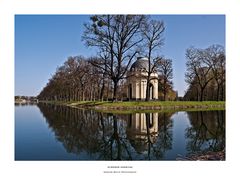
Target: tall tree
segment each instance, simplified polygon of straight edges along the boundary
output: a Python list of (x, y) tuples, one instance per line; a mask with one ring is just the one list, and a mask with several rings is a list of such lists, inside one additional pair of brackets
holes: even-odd
[(97, 47), (99, 51), (103, 52), (107, 58), (108, 62), (106, 62), (104, 67), (98, 65), (99, 68), (103, 69), (113, 82), (114, 87), (113, 90), (113, 100), (116, 100), (118, 85), (120, 80), (124, 78), (125, 74), (129, 67), (133, 59), (139, 51), (137, 45), (143, 40), (140, 34), (140, 30), (146, 17), (143, 15), (95, 15), (90, 18), (92, 24), (85, 24), (85, 31), (82, 39), (86, 42), (87, 46), (93, 47)]
[(197, 85), (198, 92), (200, 93), (200, 98), (199, 96), (200, 101), (203, 101), (204, 91), (208, 84), (212, 79), (212, 76), (210, 75), (211, 71), (211, 67), (208, 66), (208, 64), (206, 64), (202, 58), (202, 51), (201, 49), (197, 49), (193, 47), (187, 49), (186, 54), (187, 64), (186, 62), (187, 67), (187, 71), (185, 75), (186, 79), (186, 82), (190, 84), (194, 81)]
[(186, 81), (189, 85), (188, 90), (184, 97), (193, 100), (201, 100), (199, 101), (208, 100), (225, 100), (225, 52), (223, 47), (219, 45), (213, 45), (205, 49), (199, 49), (191, 47), (192, 48), (187, 49), (186, 55), (187, 61), (186, 66), (187, 64), (187, 71), (185, 75)]
[(202, 51), (202, 57), (203, 61), (207, 64), (209, 68), (211, 68), (213, 78), (216, 85), (216, 96), (215, 98), (217, 101), (221, 99), (221, 100), (224, 100), (224, 95), (225, 95), (224, 91), (225, 83), (225, 51), (223, 46), (219, 45), (213, 45)]
[(146, 48), (147, 48), (146, 53), (148, 60), (147, 77), (146, 99), (146, 101), (148, 101), (150, 100), (150, 81), (152, 80), (151, 77), (152, 73), (157, 71), (158, 63), (154, 62), (156, 58), (156, 52), (159, 52), (159, 49), (162, 47), (163, 43), (163, 38), (162, 36), (165, 29), (164, 24), (162, 21), (152, 20), (149, 22), (145, 22), (142, 28), (142, 33), (144, 40), (144, 44)]
[(169, 91), (172, 90), (172, 86), (173, 82), (172, 81), (173, 77), (173, 73), (172, 60), (168, 59), (160, 58), (156, 60), (157, 65), (159, 69), (160, 74), (159, 83), (160, 87), (159, 85), (160, 91), (164, 92), (163, 93), (164, 99), (164, 101), (166, 101), (166, 97)]

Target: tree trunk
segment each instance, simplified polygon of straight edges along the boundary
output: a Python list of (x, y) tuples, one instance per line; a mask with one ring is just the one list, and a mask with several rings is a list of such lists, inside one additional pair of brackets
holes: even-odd
[(219, 101), (220, 88), (220, 86), (218, 82), (217, 84), (217, 101)]
[(166, 89), (166, 83), (164, 81), (163, 90), (164, 101), (166, 101), (166, 95), (167, 89), (166, 91), (167, 87)]
[(113, 96), (113, 101), (116, 101), (117, 97), (118, 81), (114, 81), (114, 85)]
[(105, 83), (103, 78), (102, 88), (101, 86), (100, 95), (100, 100), (103, 101), (103, 97), (105, 88)]
[(200, 101), (203, 101), (203, 96), (204, 88), (201, 88), (200, 97)]
[(148, 81), (147, 81), (146, 94), (146, 96), (145, 101), (149, 101), (150, 99), (150, 86)]
[(223, 83), (221, 83), (221, 97), (222, 95), (221, 100), (224, 101), (225, 99), (225, 92), (224, 88), (225, 88)]
[(148, 74), (147, 81), (146, 94), (145, 102), (146, 101), (150, 101), (150, 74)]

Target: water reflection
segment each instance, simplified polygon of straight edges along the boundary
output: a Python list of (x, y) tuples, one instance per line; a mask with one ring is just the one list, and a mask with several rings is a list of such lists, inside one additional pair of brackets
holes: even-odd
[(15, 102), (15, 106), (35, 106), (36, 104), (36, 102), (18, 102), (20, 103)]
[[(77, 159), (100, 160), (159, 160), (163, 159), (168, 160), (175, 160), (178, 154), (184, 155), (206, 150), (222, 150), (225, 146), (225, 115), (224, 111), (199, 112), (187, 112), (184, 117), (189, 119), (189, 123), (185, 125), (184, 129), (185, 135), (186, 145), (183, 151), (178, 151), (173, 136), (181, 128), (174, 120), (176, 113), (171, 112), (163, 113), (137, 113), (124, 115), (105, 113), (101, 113), (90, 110), (79, 109), (62, 106), (44, 104), (40, 103), (38, 106), (48, 125), (54, 134), (56, 139), (61, 142), (66, 150), (66, 154), (75, 154)], [(168, 153), (175, 153), (170, 157)]]
[(187, 144), (187, 150), (189, 154), (200, 152), (215, 151), (220, 151), (224, 149), (225, 147), (225, 111), (199, 111), (195, 112), (188, 112), (188, 116), (191, 124), (186, 130), (186, 137), (188, 141)]
[(128, 118), (127, 136), (131, 143), (134, 148), (138, 154), (145, 153), (147, 154), (144, 159), (159, 159), (163, 158), (165, 151), (171, 149), (172, 133), (171, 128), (172, 130), (172, 122), (171, 117), (173, 113), (136, 113), (134, 114), (130, 114)]

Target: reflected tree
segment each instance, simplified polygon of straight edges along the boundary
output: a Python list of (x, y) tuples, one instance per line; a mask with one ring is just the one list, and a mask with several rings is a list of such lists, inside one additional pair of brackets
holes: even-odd
[(104, 113), (99, 113), (91, 110), (87, 110), (55, 105), (39, 103), (38, 107), (45, 118), (47, 123), (58, 141), (62, 143), (67, 152), (77, 155), (77, 159), (100, 160), (158, 160), (163, 158), (166, 151), (171, 149), (172, 145), (172, 126), (171, 113), (144, 113), (140, 115), (138, 121), (143, 122), (137, 131), (133, 127), (133, 121), (132, 123), (132, 128), (130, 119), (134, 117), (135, 114), (124, 115)]
[(98, 151), (99, 141), (100, 130), (99, 129), (97, 116), (95, 112), (76, 109), (63, 106), (59, 106), (40, 103), (38, 106), (40, 110), (45, 118), (48, 124), (50, 129), (54, 132), (56, 139), (62, 143), (68, 153), (80, 154), (82, 151), (86, 151), (90, 155)]
[[(151, 145), (151, 148), (149, 146), (149, 157), (152, 159), (163, 159), (165, 154), (167, 151), (172, 149), (172, 135), (173, 137), (172, 131), (173, 123), (171, 117), (174, 114), (172, 113), (167, 113), (163, 112), (158, 114), (158, 135), (156, 139), (155, 143), (150, 143), (150, 141), (149, 140), (149, 145)], [(152, 149), (152, 154), (151, 156), (151, 151)]]
[(225, 111), (198, 111), (196, 112), (188, 112), (188, 114), (191, 125), (190, 127), (186, 129), (186, 137), (188, 141), (187, 144), (187, 150), (189, 154), (200, 152), (216, 151), (220, 151), (224, 149), (225, 147)]
[(126, 121), (115, 115), (111, 114), (107, 114), (99, 113), (89, 110), (77, 109), (64, 106), (60, 106), (40, 103), (38, 106), (43, 115), (44, 116), (49, 127), (54, 133), (57, 140), (61, 142), (68, 153), (72, 153), (78, 155), (79, 159), (102, 160), (131, 160), (131, 147), (127, 139), (125, 131)]
[(114, 114), (105, 114), (106, 116), (105, 118), (103, 113), (100, 113), (100, 119), (101, 129), (103, 132), (102, 139), (103, 143), (101, 144), (100, 148), (102, 152), (100, 158), (100, 159), (119, 160), (132, 160), (132, 156), (131, 155), (129, 142), (127, 139), (125, 130), (126, 122)]
[(129, 148), (128, 142), (125, 131), (124, 132), (123, 126), (119, 125), (118, 120), (116, 116), (117, 115), (112, 115), (113, 121), (113, 132), (111, 137), (110, 138), (111, 148), (110, 153), (111, 151), (111, 159), (117, 160), (121, 160), (123, 155), (124, 156), (126, 157), (123, 159), (127, 159), (131, 160), (132, 159), (131, 154), (128, 148)]
[(167, 112), (169, 113), (159, 113), (159, 134), (157, 143), (163, 154), (167, 151), (171, 149), (172, 149), (172, 145), (173, 129), (172, 131), (173, 125), (173, 120), (171, 118), (174, 113), (173, 113)]

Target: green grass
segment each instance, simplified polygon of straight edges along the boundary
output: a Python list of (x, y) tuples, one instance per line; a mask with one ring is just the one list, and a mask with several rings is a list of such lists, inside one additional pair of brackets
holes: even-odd
[(88, 102), (84, 101), (86, 102), (75, 102), (70, 104), (70, 106), (74, 106), (82, 108), (93, 108), (99, 110), (105, 110), (112, 111), (121, 110), (119, 111), (126, 110), (130, 111), (145, 110), (173, 110), (175, 111), (180, 110), (203, 109), (201, 108), (208, 109), (217, 109), (217, 108), (221, 109), (221, 110), (225, 108), (225, 102), (209, 101), (199, 102), (193, 101), (195, 102), (185, 101), (151, 101), (147, 102), (141, 101), (119, 102), (94, 102), (90, 101)]
[(204, 106), (221, 105), (225, 105), (225, 102), (223, 101), (205, 101), (201, 102), (197, 101), (148, 101), (150, 102), (140, 101), (118, 102), (100, 101), (82, 101), (78, 102), (68, 102), (69, 104), (74, 105), (82, 105), (95, 106), (99, 105), (104, 106), (109, 106), (114, 107), (114, 106), (118, 107), (119, 106), (123, 107), (125, 106), (129, 107), (134, 106)]
[(224, 110), (225, 108), (225, 102), (223, 101), (205, 101), (201, 102), (197, 101), (151, 101), (147, 102), (143, 101), (133, 101), (121, 102), (99, 101), (78, 101), (80, 102), (72, 101), (67, 102), (53, 101), (49, 101), (46, 103), (71, 106), (71, 107), (84, 108), (95, 109), (95, 110), (107, 113), (122, 113), (120, 114), (143, 112), (157, 112), (155, 111), (163, 112), (186, 111), (212, 110)]

